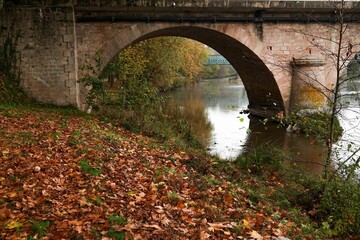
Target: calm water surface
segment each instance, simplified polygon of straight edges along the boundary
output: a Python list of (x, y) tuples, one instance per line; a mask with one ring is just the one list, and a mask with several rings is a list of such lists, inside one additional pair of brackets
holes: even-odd
[[(212, 126), (210, 134), (201, 134), (207, 138), (202, 140), (206, 143), (209, 154), (220, 156), (219, 158), (232, 160), (248, 148), (264, 143), (274, 143), (283, 149), (292, 153), (294, 161), (298, 164), (314, 172), (320, 172), (322, 168), (321, 164), (326, 153), (325, 148), (303, 135), (287, 133), (284, 128), (280, 128), (277, 124), (271, 123), (262, 124), (261, 119), (251, 117), (247, 114), (242, 114), (241, 111), (247, 108), (248, 100), (245, 89), (241, 82), (229, 81), (228, 77), (223, 79), (211, 79), (203, 80), (195, 86), (179, 89), (171, 93), (178, 104), (185, 107), (185, 111), (191, 109), (193, 104), (198, 106), (196, 108), (198, 111), (199, 101), (202, 102), (204, 112)], [(345, 133), (342, 139), (338, 144), (339, 147), (345, 145), (347, 146), (349, 141), (358, 142), (352, 146), (360, 146), (359, 140), (360, 132), (359, 127), (360, 125), (358, 109), (354, 108), (355, 110), (349, 110), (343, 111), (344, 115), (341, 121), (345, 129)], [(348, 151), (341, 150), (344, 154)], [(200, 127), (196, 126), (198, 132)]]

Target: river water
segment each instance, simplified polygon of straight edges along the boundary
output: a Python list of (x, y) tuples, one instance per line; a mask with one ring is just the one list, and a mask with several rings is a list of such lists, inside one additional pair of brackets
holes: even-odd
[[(301, 134), (291, 134), (286, 132), (284, 128), (275, 123), (270, 122), (264, 123), (261, 118), (251, 117), (247, 114), (241, 112), (248, 107), (248, 100), (244, 86), (240, 81), (229, 80), (229, 78), (224, 78), (220, 79), (205, 79), (200, 81), (197, 85), (175, 90), (171, 94), (175, 99), (178, 105), (183, 106), (184, 111), (203, 111), (212, 127), (201, 129), (203, 127), (196, 125), (196, 132), (203, 132), (210, 131), (206, 134), (198, 134), (207, 147), (210, 154), (216, 155), (222, 159), (232, 160), (247, 149), (260, 144), (265, 144), (272, 143), (285, 150), (291, 153), (293, 161), (299, 165), (313, 172), (320, 172), (323, 170), (322, 165), (326, 150), (323, 146)], [(343, 111), (345, 116), (342, 120), (343, 127), (345, 128), (345, 133), (342, 140), (337, 145), (341, 149), (342, 155), (347, 154), (348, 150), (343, 150), (350, 140), (354, 141), (353, 148), (360, 146), (358, 139), (360, 136), (359, 127), (360, 123), (358, 109), (354, 108), (355, 109)]]

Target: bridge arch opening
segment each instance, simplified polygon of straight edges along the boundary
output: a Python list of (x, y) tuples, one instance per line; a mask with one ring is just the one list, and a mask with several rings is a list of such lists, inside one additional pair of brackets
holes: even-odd
[[(234, 68), (240, 77), (244, 85), (249, 101), (249, 109), (252, 114), (260, 116), (272, 116), (281, 111), (285, 111), (284, 102), (278, 85), (272, 73), (266, 65), (254, 51), (241, 42), (241, 35), (239, 40), (220, 31), (204, 27), (182, 25), (178, 26), (167, 26), (163, 28), (151, 29), (139, 29), (143, 32), (132, 34), (134, 37), (127, 42), (123, 42), (123, 32), (114, 38), (110, 49), (104, 49), (104, 52), (111, 51), (106, 53), (108, 57), (107, 62), (118, 53), (119, 49), (114, 52), (113, 45), (121, 45), (120, 47), (124, 48), (132, 44), (137, 43), (152, 38), (166, 36), (182, 37), (192, 39), (202, 43), (212, 48), (226, 58)], [(255, 48), (257, 44), (252, 43)]]

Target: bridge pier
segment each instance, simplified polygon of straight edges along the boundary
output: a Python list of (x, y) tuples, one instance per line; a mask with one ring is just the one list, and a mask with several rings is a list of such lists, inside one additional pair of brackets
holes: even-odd
[(291, 64), (293, 72), (291, 88), (290, 111), (297, 111), (307, 109), (316, 109), (321, 108), (325, 106), (326, 102), (325, 94), (326, 94), (324, 87), (326, 83), (324, 67), (326, 63), (322, 60), (318, 58), (314, 57), (300, 57), (302, 58), (294, 59)]

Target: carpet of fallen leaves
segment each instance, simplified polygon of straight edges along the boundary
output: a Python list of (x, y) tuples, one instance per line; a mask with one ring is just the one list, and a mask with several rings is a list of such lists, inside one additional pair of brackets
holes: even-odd
[[(290, 213), (274, 207), (269, 203), (263, 202), (255, 203), (251, 201), (247, 190), (221, 176), (216, 176), (205, 169), (202, 173), (192, 167), (197, 158), (172, 146), (163, 147), (153, 139), (129, 132), (108, 122), (92, 117), (44, 108), (25, 109), (0, 106), (0, 239), (282, 239), (281, 237), (301, 236), (301, 228), (287, 218)], [(249, 180), (242, 183), (243, 186), (255, 184)], [(47, 223), (42, 227), (36, 227), (38, 223)], [(270, 181), (269, 188), (278, 183)]]

